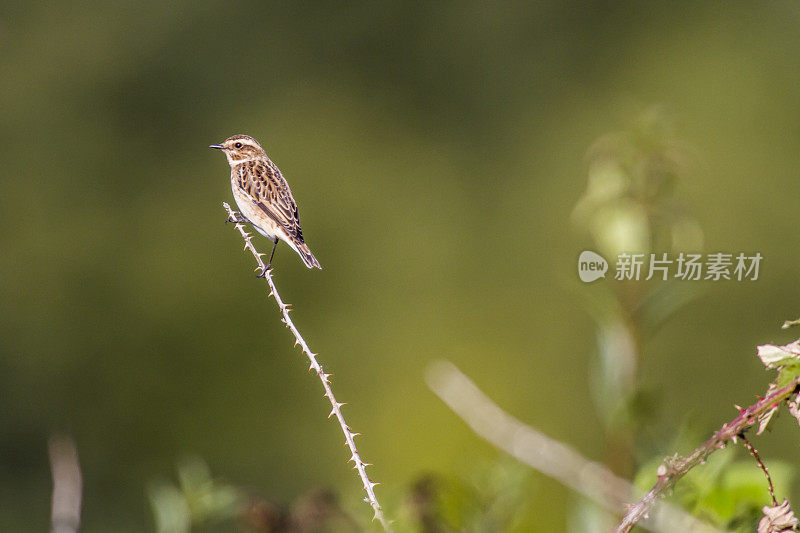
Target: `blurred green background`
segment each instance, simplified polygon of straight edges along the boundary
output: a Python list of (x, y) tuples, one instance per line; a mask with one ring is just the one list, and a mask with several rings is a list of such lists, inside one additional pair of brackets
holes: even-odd
[[(367, 462), (389, 516), (399, 518), (412, 486), (427, 474), (462, 481), (503, 457), (475, 435), (428, 390), (423, 379), (426, 366), (438, 357), (453, 361), (507, 411), (596, 460), (603, 460), (602, 426), (590, 388), (596, 356), (596, 328), (583, 299), (605, 281), (583, 286), (576, 277), (576, 256), (593, 245), (590, 235), (573, 224), (572, 211), (587, 186), (587, 149), (602, 135), (627, 128), (651, 105), (663, 106), (695, 161), (674, 194), (690, 208), (705, 235), (705, 251), (759, 252), (765, 257), (758, 282), (696, 283), (699, 294), (643, 345), (638, 380), (653, 404), (637, 438), (637, 464), (673, 452), (674, 436), (692, 420), (699, 440), (764, 391), (771, 378), (755, 357), (755, 344), (794, 340), (779, 324), (800, 314), (796, 199), (800, 193), (800, 8), (796, 2), (460, 2), (281, 3), (144, 1), (135, 3), (5, 2), (0, 5), (0, 221), (0, 531), (43, 531), (49, 520), (50, 477), (45, 443), (54, 428), (71, 432), (77, 443), (84, 475), (83, 532), (153, 530), (146, 489), (154, 479), (172, 479), (181, 457), (203, 457), (214, 476), (273, 501), (287, 503), (317, 487), (329, 487), (358, 518), (369, 513), (320, 389), (298, 353), (232, 227), (225, 225), (221, 201), (231, 201), (227, 163), (207, 146), (239, 132), (257, 137), (292, 185), (307, 240), (325, 270), (309, 272), (284, 244), (276, 251), (276, 281), (296, 323), (333, 377), (333, 385)], [(564, 531), (573, 516), (574, 498), (564, 487), (536, 473), (530, 475), (526, 531)], [(766, 460), (799, 461), (797, 428), (784, 416), (756, 443)]]

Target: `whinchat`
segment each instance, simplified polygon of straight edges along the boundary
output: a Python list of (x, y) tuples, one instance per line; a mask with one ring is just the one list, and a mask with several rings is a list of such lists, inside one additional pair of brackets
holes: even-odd
[(259, 143), (248, 135), (233, 135), (220, 144), (209, 147), (224, 151), (231, 169), (231, 186), (235, 200), (242, 214), (255, 229), (274, 243), (267, 270), (271, 267), (278, 240), (282, 240), (298, 253), (308, 268), (322, 268), (304, 240), (299, 220), (298, 209), (287, 182), (278, 168), (269, 158)]

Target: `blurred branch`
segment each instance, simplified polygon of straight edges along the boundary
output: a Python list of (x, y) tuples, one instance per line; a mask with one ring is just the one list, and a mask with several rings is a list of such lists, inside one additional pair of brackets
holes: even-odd
[[(437, 361), (428, 367), (426, 379), (431, 390), (476, 433), (497, 447), (512, 455), (527, 465), (556, 480), (614, 513), (625, 513), (626, 503), (635, 490), (631, 483), (617, 476), (607, 468), (586, 458), (568, 446), (521, 422), (501, 409), (450, 361)], [(718, 531), (711, 526), (671, 506), (663, 504), (642, 526), (653, 531)]]
[[(358, 434), (351, 431), (345, 420), (341, 411), (341, 406), (345, 404), (337, 401), (331, 389), (330, 374), (326, 374), (307, 344), (292, 321), (289, 315), (290, 310), (289, 305), (282, 300), (273, 281), (271, 270), (267, 269), (262, 259), (263, 254), (259, 253), (252, 244), (252, 236), (244, 230), (244, 223), (236, 222), (235, 227), (243, 237), (245, 244), (245, 250), (249, 250), (256, 259), (257, 265), (270, 288), (269, 296), (274, 298), (280, 309), (282, 316), (282, 321), (295, 337), (295, 345), (299, 344), (310, 363), (310, 370), (314, 370), (319, 378), (325, 391), (325, 395), (330, 401), (332, 408), (329, 418), (335, 416), (338, 421), (345, 438), (345, 442), (351, 453), (350, 461), (352, 461), (367, 495), (365, 499), (372, 507), (374, 511), (374, 519), (378, 520), (386, 531), (391, 531), (390, 522), (385, 518), (381, 507), (375, 495), (374, 488), (377, 483), (371, 482), (364, 468), (369, 465), (362, 460), (355, 445), (354, 438)], [(223, 202), (223, 206), (226, 210), (230, 220), (239, 221), (238, 213), (231, 209), (229, 203)]]
[(788, 329), (791, 327), (795, 326), (800, 325), (800, 319), (797, 319), (793, 320), (785, 320), (781, 327), (783, 329)]
[[(505, 451), (524, 463), (594, 501), (612, 513), (621, 514), (626, 511), (626, 503), (635, 490), (631, 483), (617, 476), (607, 468), (586, 458), (568, 446), (545, 435), (508, 414), (495, 404), (465, 375), (449, 361), (438, 361), (429, 366), (426, 378), (429, 388), (479, 435), (495, 446)], [(674, 507), (662, 503), (642, 525), (650, 530), (667, 532), (682, 531), (709, 532), (718, 530)]]
[(617, 533), (625, 533), (630, 531), (636, 523), (646, 517), (657, 500), (672, 488), (678, 480), (694, 467), (705, 462), (710, 454), (724, 447), (727, 442), (733, 441), (745, 431), (758, 422), (761, 417), (770, 413), (782, 403), (790, 398), (800, 385), (800, 377), (795, 377), (789, 385), (775, 389), (753, 405), (740, 411), (740, 415), (730, 422), (725, 424), (709, 439), (690, 454), (681, 458), (675, 457), (667, 459), (658, 469), (658, 480), (651, 490), (639, 501), (630, 508), (616, 529)]
[(53, 434), (50, 438), (48, 444), (53, 486), (51, 512), (51, 533), (76, 533), (80, 524), (82, 489), (82, 478), (76, 445), (70, 436), (58, 434)]

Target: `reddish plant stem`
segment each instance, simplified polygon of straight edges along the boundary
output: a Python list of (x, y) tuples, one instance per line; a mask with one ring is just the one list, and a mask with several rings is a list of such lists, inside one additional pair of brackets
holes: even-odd
[(763, 462), (754, 446), (749, 441), (744, 433), (739, 435), (744, 445), (755, 459), (765, 475), (768, 485), (768, 490), (774, 506), (778, 505), (775, 495), (773, 482), (766, 466)]
[(707, 459), (710, 454), (722, 448), (729, 442), (737, 438), (746, 430), (759, 421), (759, 417), (785, 401), (797, 390), (800, 383), (800, 376), (784, 387), (775, 389), (750, 407), (741, 410), (739, 415), (732, 421), (723, 425), (713, 436), (687, 456), (680, 458), (676, 457), (666, 460), (659, 468), (657, 481), (648, 493), (635, 504), (631, 506), (616, 529), (616, 533), (628, 533), (638, 521), (645, 517), (656, 501), (674, 486), (676, 482), (690, 470)]

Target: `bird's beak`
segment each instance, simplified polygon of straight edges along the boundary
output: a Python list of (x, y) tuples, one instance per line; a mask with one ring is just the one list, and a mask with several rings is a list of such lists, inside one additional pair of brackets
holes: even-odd
[(219, 149), (223, 149), (223, 146), (221, 145), (210, 145), (209, 148)]

